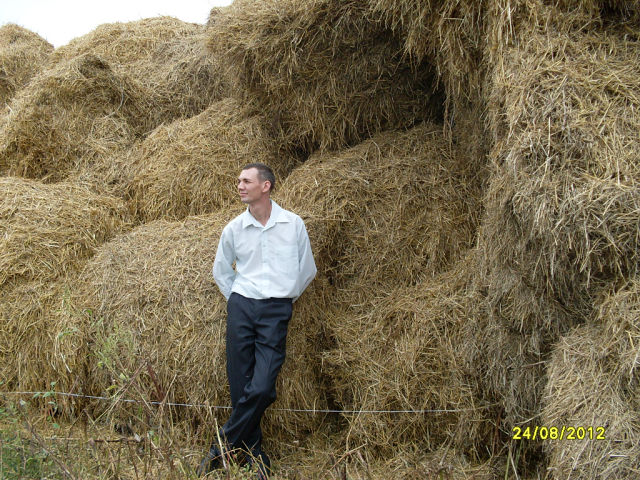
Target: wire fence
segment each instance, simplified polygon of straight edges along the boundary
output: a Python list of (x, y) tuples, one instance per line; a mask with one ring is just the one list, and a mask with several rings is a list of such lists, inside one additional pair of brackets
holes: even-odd
[[(161, 406), (192, 408), (204, 408), (218, 410), (231, 410), (232, 406), (224, 406), (204, 404), (179, 403), (163, 401), (150, 401), (146, 402), (141, 400), (111, 397), (88, 395), (65, 392), (51, 391), (47, 392), (27, 391), (19, 391), (17, 392), (0, 392), (0, 395), (25, 396), (61, 396), (102, 401), (116, 401), (124, 403), (136, 403), (140, 404), (144, 403), (152, 405)], [(271, 410), (275, 411), (297, 413), (322, 414), (341, 414), (346, 415), (369, 414), (414, 414), (445, 413), (458, 413), (469, 411), (483, 410), (496, 406), (492, 404), (479, 407), (474, 407), (458, 409), (406, 409), (390, 410), (382, 409), (378, 410), (364, 409), (354, 409), (350, 410), (340, 409), (307, 409), (285, 408), (272, 408)]]

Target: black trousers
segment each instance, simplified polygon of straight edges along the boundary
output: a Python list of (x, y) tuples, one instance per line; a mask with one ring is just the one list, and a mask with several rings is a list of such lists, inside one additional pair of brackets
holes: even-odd
[(231, 416), (222, 428), (222, 436), (231, 447), (252, 450), (256, 455), (261, 452), (262, 434), (260, 424), (264, 411), (276, 398), (276, 380), (285, 358), (287, 328), (292, 314), (292, 299), (275, 298), (262, 300), (247, 298), (234, 292), (230, 295), (227, 305), (227, 336), (226, 341), (227, 371), (231, 395), (232, 409)]

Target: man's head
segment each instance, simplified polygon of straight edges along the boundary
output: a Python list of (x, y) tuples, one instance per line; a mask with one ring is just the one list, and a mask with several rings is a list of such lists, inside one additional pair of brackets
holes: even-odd
[(275, 176), (272, 170), (267, 165), (260, 163), (250, 163), (243, 168), (238, 178), (238, 190), (242, 202), (250, 204), (255, 202), (266, 196), (269, 197), (270, 193), (275, 187)]

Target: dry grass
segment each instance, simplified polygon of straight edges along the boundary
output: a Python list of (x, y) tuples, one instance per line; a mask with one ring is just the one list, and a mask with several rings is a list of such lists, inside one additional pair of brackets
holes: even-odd
[(295, 163), (289, 157), (277, 157), (275, 142), (265, 133), (263, 117), (252, 115), (235, 100), (226, 99), (214, 103), (199, 115), (157, 128), (124, 159), (130, 180), (126, 182), (126, 193), (138, 217), (144, 222), (162, 218), (167, 219), (181, 219), (187, 216), (208, 213), (237, 203), (237, 177), (244, 164), (260, 161), (272, 167), (278, 179), (285, 178)]
[(468, 162), (444, 138), (441, 127), (426, 123), (405, 131), (383, 132), (356, 146), (335, 154), (317, 153), (293, 172), (282, 185), (281, 205), (298, 213), (306, 221), (320, 270), (339, 288), (358, 281), (361, 289), (366, 290), (375, 284), (413, 284), (446, 269), (474, 242), (476, 225), (480, 211), (480, 187), (483, 177), (483, 164)]
[(403, 55), (403, 45), (384, 24), (371, 18), (362, 2), (284, 0), (280, 1), (263, 0), (256, 2), (236, 1), (227, 9), (218, 13), (208, 29), (210, 37), (208, 47), (232, 69), (236, 94), (246, 102), (251, 102), (271, 120), (273, 134), (285, 150), (307, 154), (318, 148), (339, 148), (362, 140), (381, 130), (409, 126), (419, 121), (436, 118), (441, 112), (441, 101), (434, 73), (427, 62), (413, 63)]
[[(372, 15), (381, 17), (385, 23), (400, 37), (404, 51), (410, 56), (419, 60), (430, 58), (437, 70), (439, 81), (444, 84), (447, 94), (447, 102), (452, 109), (470, 99), (478, 100), (483, 79), (483, 57), (486, 46), (485, 21), (486, 11), (493, 2), (432, 0), (369, 0), (367, 3)], [(463, 119), (455, 114), (456, 119)]]
[(556, 339), (587, 317), (600, 290), (635, 275), (639, 266), (638, 233), (640, 208), (639, 173), (637, 166), (640, 92), (637, 29), (631, 24), (602, 29), (603, 20), (592, 20), (581, 33), (572, 28), (585, 16), (561, 18), (555, 24), (546, 16), (560, 13), (555, 8), (542, 8), (536, 13), (547, 23), (522, 26), (516, 44), (504, 49), (499, 63), (493, 67), (489, 115), (495, 143), (491, 153), (492, 173), (485, 199), (486, 214), (480, 229), (479, 244), (482, 260), (476, 275), (479, 286), (487, 295), (487, 317), (478, 317), (471, 329), (482, 353), (474, 363), (494, 367), (479, 375), (486, 387), (504, 404), (508, 423), (517, 424), (538, 415), (545, 381), (544, 364)]
[[(601, 28), (626, 20), (636, 21), (640, 16), (640, 8), (636, 0), (590, 0), (579, 2), (568, 0), (555, 1), (535, 0), (490, 0), (481, 2), (470, 0), (370, 0), (366, 3), (368, 15), (381, 20), (398, 37), (406, 54), (416, 61), (426, 60), (432, 64), (446, 93), (446, 121), (455, 139), (467, 145), (473, 157), (486, 154), (492, 140), (485, 116), (488, 98), (492, 89), (491, 73), (502, 69), (508, 50), (525, 43), (530, 32), (535, 31), (544, 34), (551, 31), (571, 32)], [(498, 116), (502, 115), (502, 110), (494, 110)]]
[(123, 23), (103, 24), (88, 34), (73, 40), (67, 45), (56, 49), (51, 58), (52, 63), (63, 63), (77, 57), (89, 54), (99, 56), (112, 65), (115, 71), (140, 83), (145, 89), (150, 108), (144, 113), (150, 117), (153, 127), (162, 123), (169, 123), (175, 119), (193, 116), (207, 108), (211, 102), (224, 97), (227, 88), (226, 81), (215, 58), (205, 51), (205, 31), (202, 25), (184, 22), (171, 17), (158, 17)]
[(8, 103), (18, 90), (22, 88), (42, 69), (53, 49), (52, 45), (38, 35), (24, 28), (14, 24), (5, 24), (0, 29), (0, 107)]
[(31, 389), (49, 388), (50, 381), (58, 381), (61, 388), (69, 388), (73, 381), (69, 370), (75, 368), (74, 359), (67, 360), (58, 351), (58, 344), (66, 342), (67, 327), (56, 323), (53, 313), (64, 308), (65, 284), (76, 275), (99, 245), (128, 227), (130, 219), (122, 202), (117, 199), (93, 194), (87, 187), (66, 183), (45, 185), (33, 180), (5, 177), (0, 179), (0, 304), (0, 371), (4, 389), (14, 388)]
[[(549, 442), (546, 446), (550, 455), (549, 468), (554, 478), (586, 479), (591, 478), (611, 479), (634, 478), (640, 468), (640, 401), (640, 377), (638, 368), (640, 364), (640, 284), (636, 278), (616, 293), (605, 298), (590, 322), (573, 330), (561, 340), (555, 348), (549, 367), (549, 379), (545, 392), (543, 423), (550, 426), (592, 428), (592, 437), (581, 440)], [(595, 439), (603, 433), (604, 439)], [(597, 428), (604, 427), (604, 433)]]
[[(117, 433), (101, 422), (77, 422), (73, 424), (61, 423), (56, 429), (51, 419), (32, 409), (21, 409), (16, 412), (0, 416), (0, 435), (3, 440), (5, 467), (4, 472), (8, 479), (22, 478), (21, 474), (35, 476), (34, 470), (54, 478), (61, 477), (92, 480), (102, 480), (116, 476), (121, 479), (161, 478), (169, 480), (195, 479), (194, 469), (206, 448), (177, 428), (158, 428), (139, 430), (134, 434)], [(420, 478), (450, 480), (481, 480), (497, 478), (501, 467), (497, 461), (474, 464), (454, 449), (440, 448), (433, 452), (425, 452), (410, 444), (398, 445), (392, 458), (382, 459), (373, 455), (363, 446), (347, 447), (343, 437), (320, 430), (301, 442), (284, 446), (285, 452), (273, 461), (274, 473), (270, 476), (275, 480), (315, 479), (338, 480), (346, 478), (355, 480)], [(232, 478), (236, 480), (255, 479), (255, 473), (232, 463), (228, 469), (214, 474), (208, 478)], [(31, 463), (29, 471), (22, 465), (11, 465), (21, 457)], [(41, 459), (39, 469), (34, 459)]]
[(465, 423), (475, 415), (472, 387), (464, 378), (464, 366), (457, 361), (457, 339), (466, 314), (473, 303), (464, 292), (463, 281), (455, 274), (441, 274), (455, 264), (461, 269), (475, 264), (468, 258), (457, 263), (474, 242), (479, 212), (483, 167), (482, 162), (469, 163), (446, 141), (441, 128), (431, 124), (423, 124), (403, 132), (385, 132), (339, 153), (314, 155), (287, 178), (282, 188), (281, 204), (305, 218), (319, 270), (337, 290), (327, 293), (332, 305), (323, 322), (328, 337), (334, 344), (324, 355), (325, 371), (335, 402), (346, 410), (469, 409), (453, 414), (420, 415), (366, 414), (345, 416), (353, 442), (387, 450), (398, 442), (417, 442), (425, 449), (446, 442), (453, 442), (472, 450), (483, 425)]
[(571, 0), (490, 0), (481, 2), (469, 0), (367, 0), (368, 7), (373, 14), (378, 14), (393, 31), (402, 39), (405, 51), (410, 55), (419, 59), (429, 57), (434, 59), (440, 77), (446, 86), (450, 101), (457, 101), (474, 98), (473, 91), (481, 89), (486, 67), (496, 66), (504, 50), (515, 43), (523, 29), (539, 26), (541, 30), (551, 28), (570, 31), (601, 24), (608, 19), (637, 19), (640, 9), (637, 0), (589, 0), (578, 2)]
[(163, 17), (124, 24), (110, 24), (101, 26), (86, 36), (78, 38), (53, 53), (43, 74), (20, 93), (13, 103), (0, 133), (0, 170), (8, 174), (57, 181), (71, 176), (91, 181), (99, 191), (111, 192), (119, 177), (117, 158), (158, 125), (198, 114), (216, 100), (226, 96), (227, 83), (216, 60), (205, 51), (203, 26)]
[[(441, 274), (431, 281), (412, 286), (392, 286), (391, 280), (385, 288), (373, 287), (367, 292), (340, 292), (338, 307), (327, 317), (329, 333), (337, 345), (323, 356), (338, 404), (348, 410), (373, 410), (381, 413), (347, 414), (348, 436), (351, 445), (363, 445), (384, 456), (393, 455), (398, 444), (411, 443), (424, 451), (433, 451), (444, 444), (475, 456), (480, 450), (484, 454), (494, 432), (490, 422), (485, 420), (493, 414), (486, 400), (476, 396), (475, 385), (468, 380), (467, 367), (461, 354), (463, 327), (477, 311), (477, 297), (468, 287), (468, 265), (474, 262), (465, 257), (452, 271)], [(432, 410), (425, 413), (391, 413), (390, 410)]]
[(59, 47), (51, 57), (52, 63), (64, 62), (83, 55), (90, 54), (101, 56), (112, 62), (117, 61), (121, 68), (131, 67), (148, 61), (157, 51), (175, 40), (187, 38), (194, 35), (199, 29), (198, 25), (181, 21), (171, 17), (158, 17), (123, 23), (119, 22), (100, 25), (90, 33), (72, 40), (67, 45)]
[(428, 452), (414, 443), (405, 443), (397, 442), (394, 446), (393, 454), (386, 456), (377, 455), (366, 445), (351, 441), (343, 434), (328, 434), (323, 431), (319, 431), (297, 446), (292, 446), (289, 454), (283, 456), (278, 462), (275, 479), (317, 478), (336, 480), (346, 478), (356, 480), (399, 479), (406, 480), (418, 478), (423, 479), (461, 480), (466, 479), (480, 480), (498, 478), (499, 471), (496, 467), (497, 463), (475, 463), (468, 460), (465, 455), (453, 448), (440, 447)]
[(59, 64), (41, 74), (17, 95), (11, 105), (11, 110), (0, 134), (0, 169), (4, 174), (36, 178), (49, 182), (62, 180), (75, 171), (92, 168), (117, 153), (127, 148), (148, 129), (146, 93), (138, 84), (113, 70), (108, 62), (99, 57), (88, 54)]

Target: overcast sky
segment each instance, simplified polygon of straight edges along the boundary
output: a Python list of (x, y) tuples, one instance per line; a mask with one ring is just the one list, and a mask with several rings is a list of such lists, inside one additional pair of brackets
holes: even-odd
[(188, 22), (206, 23), (211, 7), (230, 5), (231, 0), (117, 0), (90, 2), (86, 0), (1, 0), (0, 11), (0, 25), (15, 23), (38, 34), (57, 47), (64, 45), (73, 38), (84, 35), (103, 23), (124, 22), (165, 15), (172, 16)]

